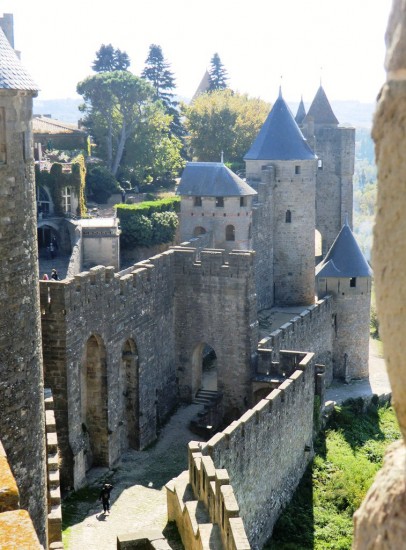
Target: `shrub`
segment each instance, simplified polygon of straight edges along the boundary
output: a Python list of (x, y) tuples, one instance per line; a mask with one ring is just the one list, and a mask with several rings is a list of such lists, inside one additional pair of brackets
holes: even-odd
[(136, 246), (149, 246), (171, 242), (174, 238), (178, 223), (178, 219), (175, 212), (179, 211), (180, 201), (179, 197), (173, 197), (154, 201), (146, 201), (141, 203), (130, 205), (121, 204), (117, 206), (117, 214), (120, 220), (121, 230), (121, 243), (124, 248), (130, 248)]

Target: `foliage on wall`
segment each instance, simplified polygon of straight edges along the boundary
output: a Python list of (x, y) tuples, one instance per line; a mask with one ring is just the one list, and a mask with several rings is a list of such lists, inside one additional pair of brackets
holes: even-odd
[(78, 206), (76, 214), (80, 217), (84, 217), (86, 212), (84, 192), (86, 172), (85, 161), (83, 154), (79, 154), (73, 159), (70, 173), (64, 173), (62, 170), (62, 164), (58, 163), (54, 163), (51, 167), (50, 171), (44, 170), (40, 171), (39, 166), (35, 165), (35, 177), (37, 186), (46, 187), (50, 192), (54, 206), (54, 212), (56, 216), (64, 216), (62, 196), (63, 189), (67, 187), (71, 187), (73, 192), (78, 198)]

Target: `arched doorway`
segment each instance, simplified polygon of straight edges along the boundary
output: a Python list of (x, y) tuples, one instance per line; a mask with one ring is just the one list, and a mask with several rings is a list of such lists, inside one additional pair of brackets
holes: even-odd
[(87, 437), (86, 470), (94, 466), (107, 466), (109, 462), (108, 435), (108, 413), (107, 390), (107, 378), (106, 355), (104, 343), (100, 337), (93, 335), (87, 341), (84, 355), (84, 359), (82, 367), (81, 386), (81, 396), (82, 430)]
[(47, 259), (52, 259), (49, 247), (52, 241), (54, 247), (54, 252), (56, 257), (60, 248), (60, 237), (57, 225), (50, 221), (39, 221), (37, 225), (37, 230), (38, 248), (40, 257)]
[(214, 392), (218, 390), (217, 357), (215, 351), (211, 346), (206, 343), (201, 343), (195, 347), (193, 355), (193, 375), (192, 379), (193, 393), (195, 394), (200, 390), (204, 390)]
[(206, 229), (204, 227), (198, 226), (194, 228), (193, 235), (195, 237), (197, 237), (201, 235), (206, 234)]
[(122, 438), (122, 446), (124, 449), (129, 447), (135, 449), (139, 449), (139, 363), (138, 352), (135, 343), (132, 339), (128, 339), (125, 343), (122, 350), (122, 354), (120, 384), (120, 392), (123, 397), (122, 410), (123, 431)]

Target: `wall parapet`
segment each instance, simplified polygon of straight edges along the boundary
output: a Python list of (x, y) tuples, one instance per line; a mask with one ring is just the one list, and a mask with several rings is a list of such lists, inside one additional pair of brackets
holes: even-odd
[[(185, 547), (189, 550), (195, 550), (208, 547), (205, 543), (206, 539), (217, 540), (216, 548), (222, 548), (226, 550), (249, 550), (250, 546), (247, 538), (242, 520), (239, 514), (239, 507), (229, 480), (228, 474), (225, 469), (216, 469), (210, 456), (202, 456), (200, 443), (192, 441), (188, 447), (188, 454), (189, 470), (184, 472), (177, 478), (167, 484), (168, 514), (170, 520), (176, 520)], [(196, 518), (200, 516), (200, 523)], [(195, 513), (200, 508), (199, 514)]]

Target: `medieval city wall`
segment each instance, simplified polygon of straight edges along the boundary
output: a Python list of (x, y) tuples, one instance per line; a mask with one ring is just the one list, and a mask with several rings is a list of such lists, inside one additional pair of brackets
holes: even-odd
[[(64, 459), (62, 463), (62, 478), (64, 485), (80, 486), (83, 482), (89, 450), (84, 393), (87, 384), (86, 369), (95, 368), (98, 386), (94, 387), (95, 394), (86, 395), (87, 401), (99, 400), (100, 415), (97, 419), (101, 430), (108, 434), (100, 444), (99, 461), (111, 467), (127, 446), (126, 393), (130, 392), (126, 378), (126, 361), (130, 361), (130, 368), (138, 375), (130, 391), (138, 393), (139, 405), (138, 447), (142, 448), (155, 439), (157, 426), (170, 413), (176, 402), (177, 393), (175, 375), (173, 287), (173, 253), (167, 252), (135, 266), (133, 272), (122, 277), (114, 272), (114, 268), (96, 267), (71, 279), (59, 282), (40, 281), (45, 377), (54, 394), (55, 412), (60, 448)], [(137, 400), (133, 394), (134, 408)]]
[(291, 498), (312, 456), (313, 418), (315, 371), (315, 362), (313, 354), (298, 353), (298, 368), (279, 387), (222, 432), (215, 435), (201, 452), (211, 457), (216, 469), (226, 469), (238, 504), (239, 510), (251, 547), (255, 550), (261, 548), (271, 535), (275, 523), (283, 508)]
[(330, 296), (326, 296), (314, 304), (304, 309), (301, 314), (296, 316), (276, 330), (272, 332), (269, 336), (260, 341), (259, 348), (273, 350), (273, 360), (278, 360), (280, 350), (306, 350), (314, 353), (317, 363), (325, 365), (325, 378), (327, 386), (331, 383), (333, 378), (333, 347), (335, 339), (333, 314), (334, 308), (333, 298)]
[(254, 279), (253, 252), (234, 252), (227, 254), (219, 250), (203, 250), (200, 254), (200, 260), (196, 261), (194, 249), (183, 248), (176, 250), (174, 266), (175, 272), (175, 301), (177, 368), (180, 396), (190, 402), (200, 386), (202, 372), (201, 363), (201, 354), (204, 344), (210, 345), (215, 351), (217, 367), (218, 390), (224, 393), (224, 406), (227, 418), (237, 418), (246, 407), (250, 389), (258, 337), (257, 308)]

